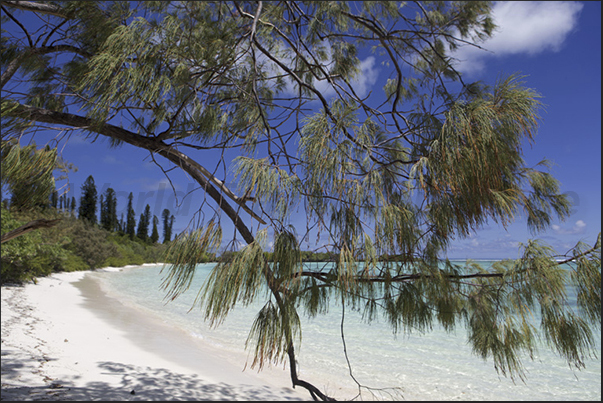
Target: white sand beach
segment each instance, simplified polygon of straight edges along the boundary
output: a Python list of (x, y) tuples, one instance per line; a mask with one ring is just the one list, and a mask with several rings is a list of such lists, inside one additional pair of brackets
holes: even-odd
[(104, 296), (100, 290), (90, 290), (85, 298), (81, 291), (87, 272), (56, 273), (38, 280), (37, 284), (27, 284), (23, 286), (1, 286), (1, 366), (2, 400), (265, 400), (310, 400), (306, 390), (291, 389), (288, 373), (281, 368), (272, 368), (258, 373), (249, 369), (242, 371), (244, 363), (236, 364), (186, 334), (130, 312), (127, 307), (119, 307), (119, 302)]

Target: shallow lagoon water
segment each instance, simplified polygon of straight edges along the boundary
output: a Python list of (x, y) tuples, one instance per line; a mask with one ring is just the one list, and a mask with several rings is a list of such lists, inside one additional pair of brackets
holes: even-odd
[[(393, 335), (390, 329), (382, 320), (366, 324), (359, 313), (346, 308), (344, 325), (346, 346), (355, 380), (375, 390), (363, 389), (362, 399), (457, 400), (601, 400), (600, 332), (597, 336), (597, 358), (585, 359), (586, 368), (581, 370), (570, 369), (565, 361), (544, 346), (540, 347), (534, 361), (525, 358), (526, 378), (525, 383), (518, 379), (514, 381), (497, 373), (492, 362), (473, 356), (463, 327), (450, 334), (436, 327), (431, 332)], [(214, 264), (200, 264), (189, 291), (173, 301), (166, 302), (160, 286), (164, 275), (161, 271), (162, 265), (127, 268), (117, 272), (97, 272), (90, 275), (101, 284), (107, 295), (168, 325), (183, 330), (193, 337), (200, 339), (235, 362), (240, 363), (241, 370), (256, 371), (249, 368), (252, 360), (245, 348), (245, 342), (254, 317), (265, 301), (234, 309), (218, 328), (210, 328), (197, 308), (191, 309), (198, 290)], [(359, 391), (356, 383), (351, 379), (342, 346), (341, 329), (341, 307), (334, 304), (327, 313), (310, 320), (302, 316), (302, 345), (297, 352), (300, 378), (309, 381), (338, 399), (353, 399)]]

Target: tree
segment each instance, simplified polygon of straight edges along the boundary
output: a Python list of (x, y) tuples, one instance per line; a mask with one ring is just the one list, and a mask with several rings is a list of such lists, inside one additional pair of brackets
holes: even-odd
[(50, 206), (56, 209), (58, 208), (58, 200), (59, 198), (58, 193), (55, 189), (51, 194), (50, 199)]
[(125, 230), (126, 226), (125, 225), (124, 215), (122, 212), (120, 219), (118, 223), (118, 230), (121, 234), (125, 234)]
[(76, 205), (76, 200), (74, 196), (72, 196), (71, 201), (70, 207), (70, 211), (72, 215), (75, 215)]
[(163, 243), (167, 243), (171, 241), (172, 230), (172, 226), (173, 220), (170, 220), (170, 212), (167, 208), (162, 211), (163, 233)]
[(149, 238), (148, 233), (151, 217), (150, 206), (147, 204), (143, 213), (141, 213), (140, 218), (138, 223), (137, 232), (136, 234), (138, 238), (146, 242)]
[(129, 235), (130, 239), (134, 239), (135, 233), (136, 224), (135, 217), (135, 213), (133, 207), (133, 195), (131, 191), (128, 197), (127, 214), (127, 218), (125, 232)]
[(156, 216), (153, 216), (152, 225), (153, 223), (152, 232), (150, 239), (152, 243), (157, 243), (157, 242), (159, 238), (158, 228), (159, 220)]
[[(15, 139), (7, 140), (2, 139), (0, 152), (1, 160), (1, 179), (2, 187), (6, 186), (11, 195), (11, 208), (20, 211), (29, 211), (48, 205), (49, 195), (54, 194), (55, 184), (52, 173), (57, 167), (57, 150), (46, 147), (39, 149), (33, 143), (22, 148)], [(57, 224), (61, 220), (55, 219), (36, 219), (1, 235), (1, 243), (25, 234), (33, 230), (51, 227)]]
[(97, 190), (95, 185), (93, 176), (89, 175), (85, 181), (81, 188), (82, 193), (80, 199), (80, 204), (78, 213), (78, 217), (83, 220), (85, 220), (92, 224), (97, 224), (97, 218), (96, 214), (97, 210)]
[(104, 195), (104, 200), (101, 194), (100, 211), (100, 223), (102, 227), (108, 231), (112, 232), (118, 230), (117, 209), (117, 202), (115, 190), (111, 188), (107, 188)]
[(6, 186), (11, 196), (11, 208), (17, 210), (24, 211), (46, 206), (50, 203), (50, 198), (55, 188), (55, 183), (52, 171), (57, 168), (57, 150), (47, 146), (37, 150), (35, 142), (22, 148), (16, 139), (5, 140), (3, 136), (1, 145), (2, 169), (2, 187)]
[[(331, 298), (366, 310), (368, 321), (382, 314), (396, 331), (427, 330), (436, 322), (448, 329), (467, 327), (469, 341), (478, 355), (491, 359), (502, 374), (523, 377), (521, 353), (533, 353), (532, 311), (542, 313), (541, 330), (552, 348), (577, 367), (592, 350), (592, 327), (600, 326), (600, 239), (591, 247), (581, 244), (561, 255), (536, 240), (527, 240), (518, 259), (499, 262), (489, 272), (477, 264), (455, 265), (445, 259), (450, 239), (467, 237), (489, 221), (507, 225), (523, 212), (534, 234), (548, 227), (553, 217), (566, 218), (571, 208), (544, 164), (530, 168), (522, 158), (522, 144), (534, 141), (541, 106), (539, 93), (525, 86), (520, 75), (504, 77), (492, 86), (464, 81), (450, 52), (461, 46), (477, 46), (494, 31), (488, 2), (236, 2), (48, 3), (4, 1), (3, 14), (15, 9), (46, 15), (46, 31), (20, 24), (32, 41), (7, 35), (3, 52), (6, 67), (2, 76), (2, 113), (7, 130), (15, 135), (23, 131), (73, 129), (120, 144), (142, 148), (180, 168), (204, 189), (215, 214), (170, 243), (170, 267), (164, 283), (168, 298), (175, 298), (188, 287), (199, 257), (214, 252), (222, 242), (221, 220), (227, 216), (246, 245), (239, 253), (219, 262), (197, 300), (211, 324), (218, 325), (234, 305), (264, 298), (265, 303), (250, 331), (248, 343), (253, 350), (252, 367), (288, 360), (293, 386), (305, 387), (314, 399), (330, 399), (318, 387), (298, 377), (295, 352), (300, 342), (299, 314), (316, 315), (325, 310)], [(302, 264), (300, 240), (317, 227), (327, 239), (324, 253), (337, 255), (333, 264), (312, 269)], [(356, 83), (362, 73), (361, 52), (368, 52), (392, 74), (383, 89), (364, 93)], [(566, 301), (565, 287), (577, 286), (579, 311), (574, 311)], [(305, 228), (289, 226), (292, 211), (306, 213)], [(218, 178), (232, 167), (238, 187), (233, 190)], [(222, 157), (214, 166), (205, 166), (204, 152)], [(264, 255), (269, 243), (275, 244), (270, 265)], [(24, 96), (20, 81), (29, 80), (30, 88)], [(240, 154), (233, 162), (227, 158), (234, 150)], [(560, 264), (571, 264), (569, 274)], [(379, 256), (396, 256), (380, 262)]]

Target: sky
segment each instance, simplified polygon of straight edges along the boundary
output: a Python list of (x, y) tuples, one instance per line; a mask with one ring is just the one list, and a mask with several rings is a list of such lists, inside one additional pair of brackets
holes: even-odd
[[(567, 193), (573, 202), (572, 215), (564, 222), (554, 221), (549, 230), (536, 234), (529, 233), (524, 217), (519, 216), (514, 223), (506, 227), (491, 223), (465, 239), (454, 239), (447, 257), (462, 259), (514, 258), (519, 256), (519, 245), (537, 237), (563, 254), (580, 240), (593, 245), (601, 228), (601, 2), (523, 2), (495, 2), (493, 18), (498, 27), (493, 37), (481, 45), (485, 50), (462, 48), (454, 55), (459, 61), (458, 67), (466, 81), (481, 80), (492, 85), (502, 75), (521, 73), (526, 86), (536, 90), (542, 95), (545, 108), (534, 145), (525, 144), (524, 157), (529, 167), (546, 158), (554, 163), (551, 172), (561, 183), (561, 193)], [(132, 192), (137, 219), (147, 203), (153, 213), (160, 218), (163, 209), (168, 208), (175, 215), (174, 232), (179, 233), (203, 216), (196, 213), (204, 198), (195, 183), (178, 169), (170, 172), (171, 184), (166, 178), (161, 168), (150, 159), (148, 152), (126, 145), (118, 149), (110, 149), (107, 141), (100, 139), (94, 143), (73, 135), (69, 141), (60, 145), (64, 159), (78, 167), (78, 171), (69, 173), (69, 181), (57, 182), (57, 187), (66, 185), (67, 194), (79, 200), (82, 183), (92, 174), (100, 196), (110, 186), (117, 192), (118, 214), (125, 211), (128, 193)], [(385, 69), (370, 55), (362, 60), (362, 74), (356, 82), (358, 92), (362, 93), (381, 88), (387, 78)], [(156, 161), (165, 171), (171, 167), (168, 162), (157, 157)], [(234, 230), (226, 225), (223, 238), (230, 239)], [(42, 136), (35, 139), (40, 146), (45, 141)], [(313, 245), (302, 245), (302, 249), (313, 249)]]

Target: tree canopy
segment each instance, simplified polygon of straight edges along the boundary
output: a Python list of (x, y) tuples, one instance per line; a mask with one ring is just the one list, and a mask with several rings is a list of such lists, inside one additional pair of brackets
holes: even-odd
[[(237, 255), (219, 262), (197, 300), (209, 321), (217, 326), (233, 306), (261, 298), (265, 302), (246, 340), (254, 353), (252, 367), (289, 360), (292, 384), (306, 388), (314, 399), (331, 399), (310, 382), (298, 378), (295, 352), (301, 338), (299, 314), (316, 315), (327, 309), (331, 298), (364, 310), (369, 321), (381, 314), (396, 331), (427, 330), (436, 322), (448, 329), (464, 326), (475, 354), (491, 360), (501, 374), (523, 377), (521, 353), (532, 353), (538, 333), (573, 366), (580, 367), (593, 346), (592, 327), (601, 327), (600, 240), (593, 246), (578, 244), (573, 250), (557, 252), (537, 240), (525, 240), (519, 259), (499, 262), (489, 271), (474, 263), (455, 265), (444, 258), (451, 239), (466, 237), (488, 222), (507, 225), (522, 213), (534, 235), (548, 227), (554, 217), (568, 218), (571, 206), (545, 164), (530, 168), (523, 159), (522, 147), (534, 141), (541, 109), (540, 94), (525, 86), (520, 75), (505, 76), (492, 85), (466, 82), (456, 68), (451, 52), (460, 46), (476, 46), (494, 30), (488, 2), (109, 2), (30, 2), (2, 1), (2, 19), (19, 25), (19, 34), (2, 33), (2, 136), (15, 137), (25, 131), (54, 130), (58, 138), (77, 130), (92, 139), (107, 137), (113, 146), (128, 144), (165, 159), (188, 174), (204, 190), (213, 213), (171, 243), (164, 286), (170, 299), (187, 289), (201, 254), (215, 252), (222, 242), (221, 220), (230, 219), (246, 245)], [(300, 241), (317, 232), (325, 239), (325, 252), (337, 254), (334, 264), (311, 269), (301, 263)], [(362, 60), (367, 54), (379, 59), (390, 74), (385, 87), (368, 92), (361, 87)], [(218, 166), (227, 166), (235, 174), (234, 189), (216, 174)], [(566, 304), (568, 285), (578, 289), (578, 310)], [(305, 227), (291, 227), (291, 213), (302, 210), (306, 217)], [(222, 156), (216, 166), (205, 166), (204, 153)], [(127, 233), (134, 235), (129, 212)], [(271, 262), (264, 254), (273, 245)], [(229, 161), (226, 151), (239, 154)], [(380, 262), (383, 255), (397, 258)]]

